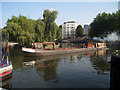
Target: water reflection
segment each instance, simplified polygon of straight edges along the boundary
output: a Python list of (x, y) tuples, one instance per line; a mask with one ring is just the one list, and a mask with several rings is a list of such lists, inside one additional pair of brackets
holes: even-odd
[[(10, 60), (12, 60), (14, 71), (14, 77), (12, 81), (12, 86), (14, 87), (18, 87), (19, 89), (20, 85), (22, 87), (53, 87), (51, 88), (58, 87), (60, 88), (65, 87), (76, 87), (80, 88), (91, 87), (109, 87), (109, 73), (110, 65), (109, 63), (110, 55), (108, 51), (104, 50), (99, 51), (95, 52), (85, 53), (81, 53), (62, 55), (39, 57), (25, 56), (24, 54), (18, 46), (14, 46), (16, 47), (10, 48)], [(103, 82), (98, 79), (102, 79), (102, 78), (105, 80), (107, 80)], [(35, 85), (34, 86), (30, 86), (30, 84), (34, 84), (35, 82)], [(20, 82), (24, 80), (24, 85)], [(101, 76), (99, 75), (106, 75), (103, 77), (99, 77)], [(29, 75), (29, 78), (24, 78), (28, 76), (26, 75)], [(90, 82), (90, 84), (85, 84), (88, 82)], [(96, 83), (96, 82), (100, 82), (100, 83)], [(18, 83), (20, 84), (15, 84)], [(99, 84), (101, 83), (101, 85)], [(20, 76), (22, 77), (19, 77)], [(20, 78), (17, 78), (18, 77)], [(17, 79), (14, 79), (15, 78)]]
[(9, 58), (12, 62), (12, 65), (14, 69), (18, 69), (22, 67), (23, 66), (22, 61), (23, 63), (23, 59), (24, 57), (20, 47), (17, 45), (13, 46), (15, 47), (10, 47), (9, 49), (10, 53)]
[(102, 50), (98, 50), (100, 51), (95, 52), (96, 56), (104, 56), (106, 54), (106, 50), (104, 49)]
[[(91, 60), (90, 60), (92, 64), (92, 68), (93, 66), (96, 71), (97, 69), (97, 74), (100, 74), (98, 75), (102, 74), (106, 75), (110, 74), (109, 70), (110, 72), (110, 65), (109, 60), (110, 62), (110, 56), (107, 56), (106, 54), (106, 50), (104, 49), (99, 51), (98, 51), (93, 54), (92, 52), (92, 54), (88, 53), (89, 56)], [(108, 51), (108, 53), (109, 53), (109, 52)]]
[[(28, 57), (24, 58), (24, 60), (28, 60), (28, 61), (29, 62), (24, 62), (23, 60), (23, 66), (26, 67), (24, 66), (29, 66), (29, 65), (36, 68), (37, 71), (44, 71), (46, 77), (51, 76), (49, 77), (53, 76), (51, 75), (56, 76), (56, 70), (59, 59), (59, 57), (63, 57), (59, 55), (60, 56), (56, 56), (57, 59), (54, 58), (56, 57), (50, 56), (46, 57), (48, 58), (44, 57), (40, 57), (40, 60), (38, 60), (36, 58), (33, 59), (36, 59), (36, 60), (32, 61), (29, 61), (30, 60), (30, 56), (28, 59)], [(106, 54), (106, 50), (104, 49), (102, 50), (100, 50), (96, 52), (91, 52), (86, 54), (90, 59), (90, 61), (92, 65), (92, 66), (96, 71), (97, 69), (97, 74), (101, 75), (100, 74), (108, 75), (110, 70), (110, 62), (109, 64), (110, 58), (107, 58), (109, 57), (104, 54)], [(65, 58), (64, 59), (65, 62), (73, 63), (77, 61), (78, 59), (80, 62), (81, 58), (85, 55), (82, 55), (78, 53), (77, 54), (69, 55), (67, 55), (61, 59)]]
[(0, 80), (0, 87), (7, 89), (13, 88), (12, 87), (12, 83), (11, 85), (12, 77), (12, 73), (6, 76), (2, 77), (2, 80)]
[[(46, 61), (42, 62), (37, 60), (35, 65), (36, 69), (36, 71), (39, 71), (44, 72), (44, 76), (43, 76), (45, 81), (55, 80), (53, 79), (57, 78), (56, 70), (58, 62), (58, 60), (54, 60)], [(40, 75), (42, 73), (38, 72), (36, 72)]]

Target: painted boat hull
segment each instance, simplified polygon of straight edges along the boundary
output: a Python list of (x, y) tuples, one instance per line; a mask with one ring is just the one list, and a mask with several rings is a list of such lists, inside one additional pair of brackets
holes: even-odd
[(25, 54), (32, 56), (35, 55), (36, 56), (40, 55), (38, 56), (42, 55), (40, 56), (53, 55), (61, 55), (73, 53), (86, 53), (90, 51), (95, 51), (103, 49), (107, 49), (105, 48), (76, 48), (66, 49), (62, 49), (48, 50), (41, 50), (29, 48), (22, 47), (22, 51), (26, 53)]
[(9, 76), (12, 72), (13, 66), (12, 68), (12, 63), (11, 65), (7, 65), (3, 67), (0, 67), (0, 80), (6, 79), (10, 77)]

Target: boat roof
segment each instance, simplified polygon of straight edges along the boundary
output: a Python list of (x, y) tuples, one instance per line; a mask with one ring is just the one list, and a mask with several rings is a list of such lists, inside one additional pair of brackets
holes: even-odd
[(55, 42), (34, 42), (34, 44), (55, 44)]
[(81, 40), (77, 39), (79, 40), (72, 40), (71, 43), (103, 43), (103, 41), (96, 40), (90, 39), (85, 39)]

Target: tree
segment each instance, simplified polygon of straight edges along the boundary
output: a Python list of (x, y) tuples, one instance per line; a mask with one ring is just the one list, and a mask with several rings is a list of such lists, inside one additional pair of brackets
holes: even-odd
[(18, 20), (18, 22), (22, 29), (24, 29), (24, 24), (27, 22), (24, 22), (28, 19), (27, 18), (26, 16), (19, 15)]
[(27, 46), (31, 45), (31, 43), (35, 41), (35, 24), (34, 20), (30, 19), (28, 19), (24, 16), (19, 15), (19, 18), (18, 18), (14, 16), (10, 19), (8, 19), (7, 24), (6, 28), (5, 26), (4, 29), (2, 31), (4, 35), (7, 35), (9, 39), (9, 41), (17, 42), (22, 46), (27, 45)]
[(49, 23), (54, 22), (57, 17), (58, 12), (53, 10), (54, 11), (51, 11), (47, 9), (48, 10), (44, 10), (43, 16), (45, 23)]
[(44, 40), (44, 35), (45, 29), (45, 25), (44, 21), (43, 21), (40, 19), (39, 18), (36, 22), (35, 30), (36, 34), (36, 42), (43, 42)]
[(28, 31), (30, 33), (35, 33), (35, 24), (34, 20), (30, 19), (27, 19), (24, 21), (23, 30), (27, 32)]
[(101, 13), (99, 13), (90, 25), (91, 27), (91, 29), (89, 33), (89, 37), (95, 37), (93, 36), (100, 37), (105, 37), (110, 33), (114, 32), (115, 30), (115, 32), (120, 30), (119, 29), (120, 24), (117, 22), (119, 22), (119, 18), (120, 12), (119, 14), (120, 11), (115, 12), (117, 13), (111, 13), (113, 14), (102, 12), (104, 13), (99, 14)]
[(62, 25), (59, 25), (59, 28), (62, 29)]
[(62, 25), (60, 25), (58, 30), (57, 31), (57, 35), (56, 35), (58, 40), (60, 40), (62, 37)]
[[(54, 31), (50, 31), (50, 30), (52, 27), (51, 26), (52, 24), (50, 23), (54, 22), (57, 17), (58, 12), (56, 11), (51, 11), (47, 9), (48, 10), (44, 10), (43, 16), (46, 27), (45, 26), (45, 31), (44, 36), (45, 34), (45, 40), (48, 41), (46, 40), (50, 41), (51, 37), (49, 34)], [(54, 36), (53, 37), (54, 39)]]
[(76, 37), (82, 37), (84, 33), (84, 31), (81, 25), (78, 25), (76, 29)]
[(2, 29), (2, 32), (3, 34), (8, 36), (9, 37), (9, 41), (17, 42), (22, 46), (26, 45), (27, 46), (31, 46), (31, 42), (32, 43), (36, 41), (37, 42), (50, 41), (54, 41), (56, 39), (60, 39), (61, 37), (62, 29), (58, 27), (58, 26), (55, 22), (56, 17), (57, 19), (57, 13), (59, 12), (55, 11), (51, 11), (47, 9), (48, 10), (44, 10), (43, 17), (44, 19), (43, 20), (39, 19), (37, 20), (29, 19), (28, 20), (26, 16), (19, 15), (18, 17), (14, 16), (13, 15), (11, 19), (8, 19), (7, 24), (7, 26)]
[(3, 28), (5, 29), (2, 30), (3, 35), (7, 35), (9, 39), (9, 41), (12, 41), (17, 42), (17, 39), (16, 39), (22, 31), (21, 27), (17, 24), (12, 22), (9, 22), (7, 26)]
[(12, 16), (12, 18), (10, 19), (8, 19), (7, 24), (11, 22), (18, 24), (18, 18), (16, 16)]
[(52, 40), (53, 42), (56, 38), (57, 40), (58, 35), (57, 37), (57, 32), (59, 28), (56, 24), (57, 23), (53, 22), (49, 25), (51, 26), (50, 29), (51, 35), (48, 36), (52, 38)]

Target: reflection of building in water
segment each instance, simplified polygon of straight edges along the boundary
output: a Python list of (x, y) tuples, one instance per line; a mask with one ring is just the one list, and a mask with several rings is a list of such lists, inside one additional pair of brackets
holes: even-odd
[(95, 52), (89, 52), (88, 55), (89, 58), (95, 55), (96, 56), (102, 56), (106, 54), (106, 49), (101, 49), (103, 50), (99, 50)]
[(63, 58), (65, 62), (66, 60), (68, 63), (68, 60), (71, 64), (73, 61), (73, 64), (76, 60), (77, 62), (77, 55), (71, 55), (67, 56)]
[(105, 55), (106, 54), (106, 50), (104, 49), (100, 50), (99, 49), (96, 53), (96, 56)]

